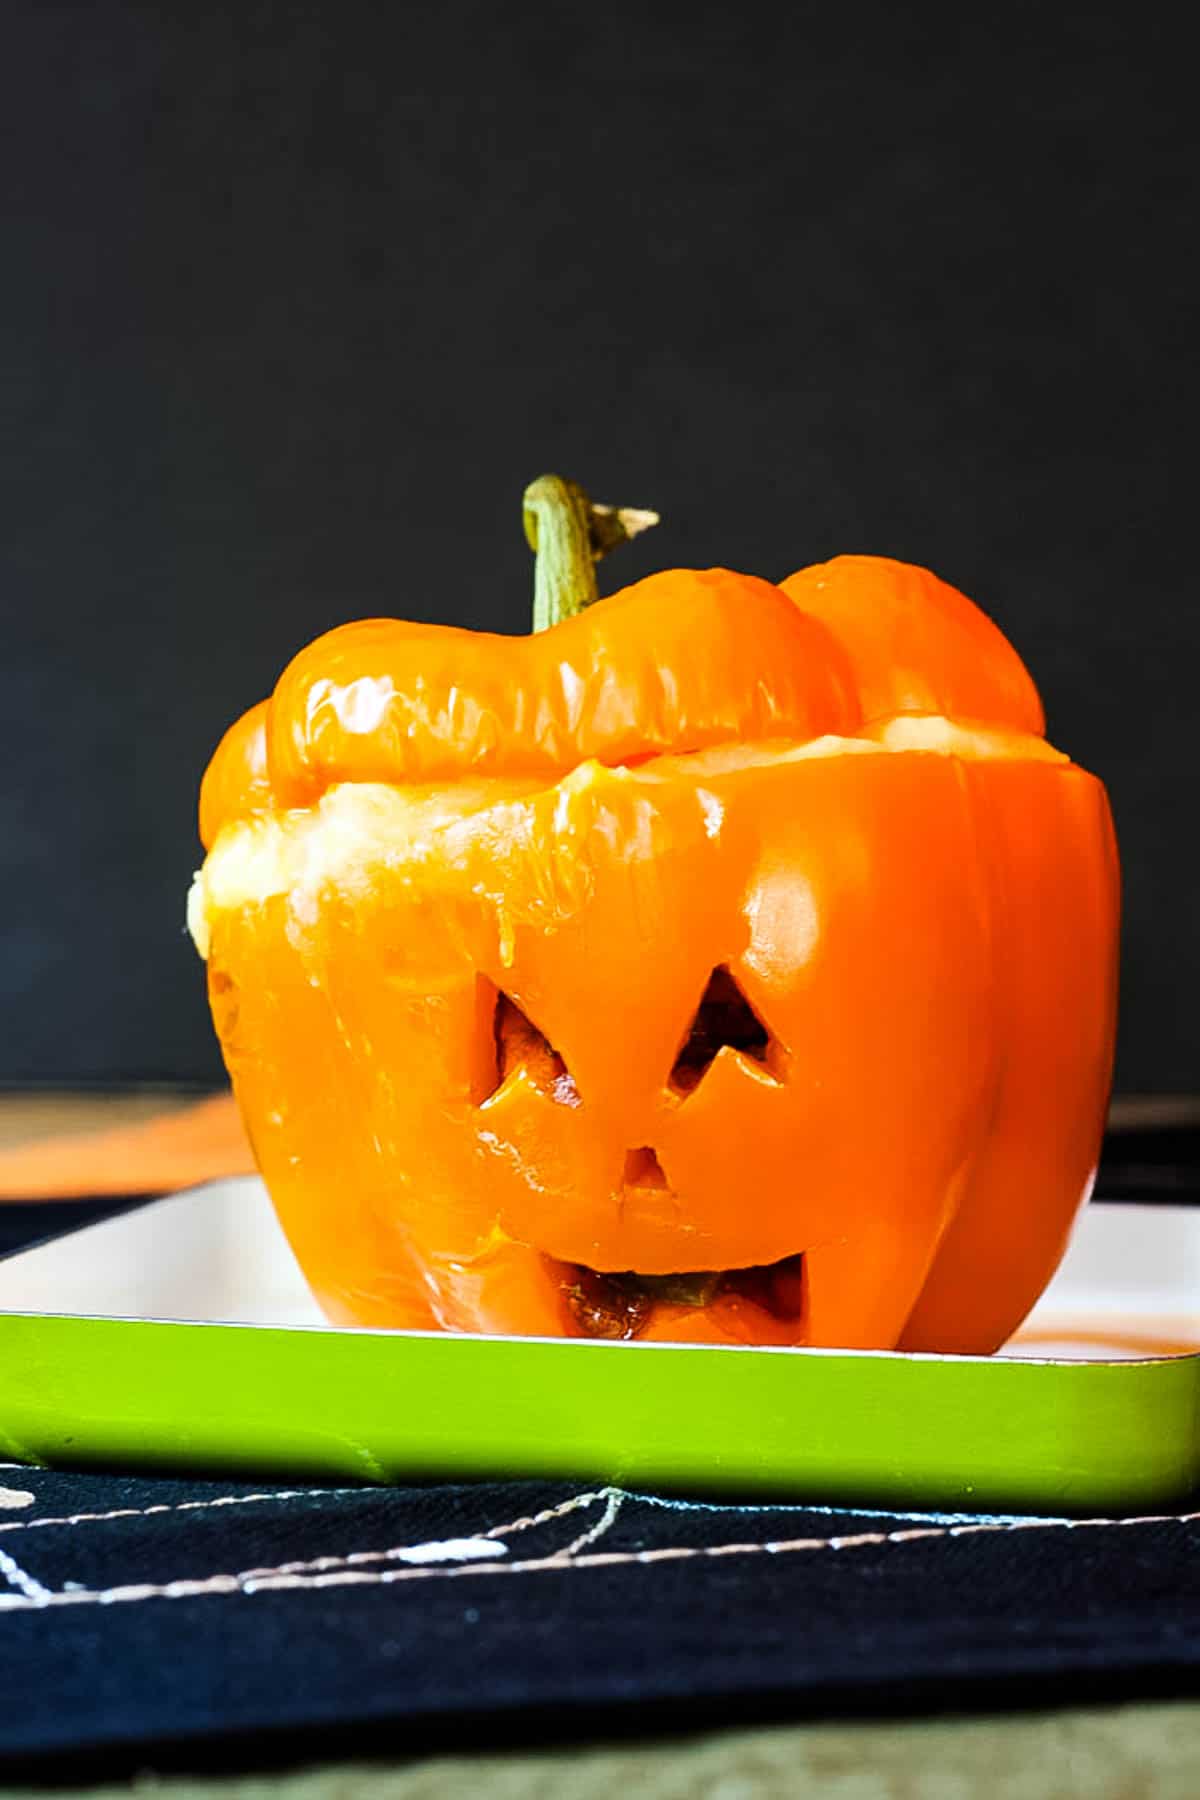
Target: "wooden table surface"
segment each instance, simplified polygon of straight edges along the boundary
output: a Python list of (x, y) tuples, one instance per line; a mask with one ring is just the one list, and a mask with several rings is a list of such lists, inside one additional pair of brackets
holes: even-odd
[[(618, 1743), (328, 1763), (275, 1772), (167, 1776), (148, 1768), (129, 1781), (54, 1788), (59, 1797), (152, 1794), (156, 1800), (615, 1800), (854, 1800), (1195, 1800), (1200, 1788), (1200, 1702), (1168, 1701), (954, 1718), (820, 1722), (707, 1732)], [(17, 1788), (6, 1792), (46, 1800), (45, 1789)]]
[(76, 1136), (115, 1125), (136, 1123), (178, 1108), (191, 1096), (172, 1089), (148, 1088), (109, 1092), (84, 1092), (61, 1090), (0, 1090), (0, 1148), (49, 1137)]

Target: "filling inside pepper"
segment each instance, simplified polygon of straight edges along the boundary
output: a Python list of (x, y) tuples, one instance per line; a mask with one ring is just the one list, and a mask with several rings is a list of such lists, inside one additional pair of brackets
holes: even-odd
[(803, 1311), (803, 1255), (797, 1254), (771, 1264), (726, 1271), (694, 1271), (645, 1276), (631, 1271), (612, 1273), (599, 1272), (582, 1265), (563, 1265), (563, 1296), (567, 1314), (575, 1334), (594, 1338), (633, 1339), (645, 1331), (658, 1305), (705, 1307), (724, 1297), (748, 1301), (780, 1320), (799, 1320)]
[[(355, 887), (381, 865), (399, 866), (416, 851), (427, 860), (431, 842), (453, 842), (459, 854), (508, 815), (533, 820), (543, 781), (512, 777), (403, 788), (365, 781), (333, 785), (314, 806), (294, 811), (268, 809), (227, 820), (188, 896), (188, 925), (200, 955), (208, 957), (213, 917), (282, 894), (306, 904), (331, 884)], [(938, 754), (969, 761), (1037, 761), (1067, 765), (1070, 759), (1043, 740), (1026, 733), (959, 722), (932, 715), (902, 715), (874, 722), (854, 738), (827, 736), (803, 743), (772, 741), (724, 745), (700, 752), (658, 756), (639, 765), (633, 778), (652, 792), (655, 783), (688, 775), (698, 784), (758, 767), (802, 763), (843, 755)], [(612, 772), (590, 763), (551, 787), (556, 809), (572, 795), (612, 779)]]

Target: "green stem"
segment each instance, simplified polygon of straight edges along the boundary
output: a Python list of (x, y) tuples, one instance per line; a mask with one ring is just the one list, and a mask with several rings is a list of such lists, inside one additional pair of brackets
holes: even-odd
[(594, 564), (608, 552), (658, 522), (658, 515), (650, 511), (595, 505), (578, 485), (554, 475), (543, 475), (528, 485), (523, 498), (524, 533), (536, 556), (533, 631), (542, 631), (583, 610), (598, 599)]

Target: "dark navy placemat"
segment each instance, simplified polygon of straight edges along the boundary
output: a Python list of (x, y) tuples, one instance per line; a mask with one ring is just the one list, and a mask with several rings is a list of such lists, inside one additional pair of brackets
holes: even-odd
[(694, 1720), (988, 1704), (1012, 1693), (1057, 1702), (1084, 1694), (1185, 1691), (1200, 1684), (1200, 1513), (1103, 1523), (704, 1505), (581, 1485), (516, 1483), (398, 1489), (282, 1488), (41, 1471), (6, 1464), (0, 1479), (0, 1763), (117, 1752), (143, 1763), (184, 1748), (212, 1752), (252, 1742), (259, 1756), (351, 1745), (483, 1741), (495, 1730), (542, 1733), (585, 1718), (593, 1729), (631, 1730), (691, 1707)]

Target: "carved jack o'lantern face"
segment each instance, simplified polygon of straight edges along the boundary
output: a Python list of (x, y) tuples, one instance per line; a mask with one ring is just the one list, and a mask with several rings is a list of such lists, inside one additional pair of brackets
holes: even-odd
[(845, 558), (778, 588), (721, 572), (657, 576), (528, 641), (377, 622), (332, 633), (295, 659), (272, 699), (230, 732), (205, 779), (204, 826), (212, 848), (194, 894), (193, 927), (208, 959), (214, 1019), (263, 1173), (298, 1258), (328, 1313), (339, 1322), (659, 1339), (989, 1350), (1005, 1338), (1050, 1275), (1094, 1168), (1112, 1051), (1117, 871), (1102, 787), (1043, 741), (1034, 689), (1006, 641), (960, 594), (905, 566)]

